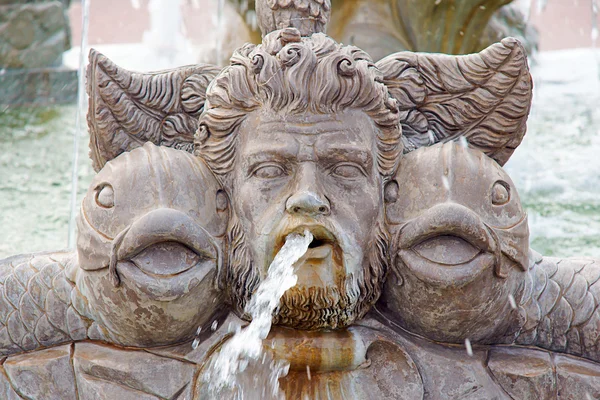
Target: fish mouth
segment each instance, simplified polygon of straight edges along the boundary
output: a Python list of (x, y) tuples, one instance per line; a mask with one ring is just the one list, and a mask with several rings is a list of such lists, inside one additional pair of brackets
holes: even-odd
[(134, 222), (131, 226), (125, 229), (115, 237), (112, 244), (109, 268), (113, 282), (116, 286), (121, 282), (116, 270), (116, 264), (122, 261), (130, 261), (140, 269), (151, 276), (174, 276), (189, 270), (200, 263), (207, 262), (214, 264), (219, 268), (221, 260), (220, 248), (212, 236), (189, 216), (181, 211), (167, 208), (161, 208), (150, 212)]
[(434, 206), (423, 214), (407, 223), (401, 229), (398, 238), (398, 255), (405, 266), (416, 274), (419, 279), (444, 285), (449, 284), (459, 285), (468, 283), (474, 279), (486, 269), (499, 263), (500, 249), (495, 236), (478, 215), (473, 211), (461, 205), (452, 203), (447, 203)]
[(451, 203), (449, 204), (440, 204), (433, 207), (420, 216), (407, 223), (402, 229), (399, 238), (399, 248), (404, 249), (409, 249), (416, 245), (432, 238), (443, 236), (452, 236), (464, 240), (484, 252), (492, 250), (493, 252), (494, 243), (486, 226), (478, 215), (471, 210), (461, 205)]

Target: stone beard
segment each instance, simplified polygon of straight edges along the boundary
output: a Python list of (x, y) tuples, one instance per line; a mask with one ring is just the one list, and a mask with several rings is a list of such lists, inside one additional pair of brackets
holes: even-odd
[[(386, 229), (382, 212), (381, 217), (372, 230), (373, 239), (368, 248), (361, 272), (356, 277), (349, 273), (343, 278), (342, 284), (323, 287), (304, 287), (295, 286), (286, 291), (273, 318), (273, 324), (291, 328), (305, 330), (318, 330), (343, 328), (362, 318), (379, 298), (388, 269), (388, 245), (390, 240), (388, 230)], [(233, 214), (228, 231), (228, 250), (229, 265), (224, 275), (225, 284), (228, 289), (231, 303), (238, 315), (246, 319), (251, 319), (244, 312), (245, 307), (261, 281), (260, 273), (254, 265), (251, 248), (247, 244), (246, 236), (238, 218)]]
[(247, 45), (235, 52), (230, 66), (215, 78), (206, 92), (206, 103), (195, 138), (196, 152), (222, 180), (232, 202), (232, 215), (228, 229), (228, 265), (220, 274), (236, 313), (244, 318), (244, 307), (266, 274), (270, 263), (288, 235), (309, 229), (315, 238), (304, 257), (296, 264), (297, 286), (285, 293), (274, 317), (274, 324), (305, 330), (334, 329), (344, 327), (363, 317), (380, 296), (388, 265), (388, 234), (384, 224), (383, 201), (384, 188), (395, 172), (402, 149), (399, 105), (381, 81), (381, 75), (367, 54), (352, 46), (344, 46), (321, 34), (304, 37), (295, 29), (291, 28), (266, 35), (261, 46)]

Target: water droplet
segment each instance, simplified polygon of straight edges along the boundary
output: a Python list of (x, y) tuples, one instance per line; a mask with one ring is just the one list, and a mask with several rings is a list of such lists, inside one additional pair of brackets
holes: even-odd
[(473, 353), (471, 343), (469, 339), (467, 339), (469, 338), (465, 339), (465, 347), (468, 355), (471, 357), (473, 356)]
[(197, 338), (195, 338), (192, 343), (192, 348), (195, 350), (199, 346), (200, 340)]
[(213, 332), (216, 331), (217, 327), (218, 327), (218, 323), (216, 319), (211, 325), (211, 329)]
[(596, 47), (596, 42), (598, 39), (599, 34), (600, 36), (600, 32), (598, 32), (598, 0), (592, 0), (592, 30), (591, 34), (592, 42), (592, 47)]
[(445, 189), (448, 190), (450, 189), (449, 180), (448, 182), (448, 177), (446, 175), (442, 175), (442, 182)]
[(434, 144), (436, 143), (436, 139), (433, 131), (432, 130), (428, 130), (428, 133), (427, 131), (429, 138), (430, 144)]
[(311, 374), (309, 365), (306, 365), (306, 369), (307, 375), (309, 382), (311, 379)]
[(467, 137), (461, 136), (459, 139), (459, 141), (460, 145), (464, 148), (468, 148), (468, 142), (466, 138)]
[(137, 10), (141, 8), (140, 0), (131, 0), (132, 7)]
[(547, 3), (548, 0), (538, 0), (537, 3), (537, 10), (538, 14), (542, 12), (546, 7)]
[(240, 361), (239, 367), (239, 371), (242, 372), (247, 368), (249, 361), (246, 359), (244, 359)]
[[(294, 234), (288, 236), (284, 245), (275, 257), (268, 269), (267, 277), (259, 284), (258, 288), (244, 310), (252, 317), (251, 323), (228, 340), (212, 361), (208, 369), (211, 373), (211, 380), (203, 379), (209, 383), (208, 390), (215, 395), (214, 398), (220, 398), (219, 393), (222, 389), (233, 386), (243, 397), (254, 398), (258, 397), (255, 391), (267, 387), (267, 392), (271, 391), (275, 397), (279, 392), (278, 378), (287, 375), (289, 368), (289, 363), (274, 360), (268, 364), (270, 369), (266, 369), (267, 364), (263, 347), (263, 343), (271, 328), (273, 311), (278, 307), (282, 294), (297, 283), (297, 277), (294, 272), (293, 264), (305, 254), (313, 238), (311, 233), (306, 231), (305, 236)], [(251, 365), (254, 372), (260, 365), (261, 355), (265, 366), (263, 374), (266, 381), (263, 385), (251, 387), (251, 383), (241, 383), (236, 378), (241, 371)], [(215, 320), (212, 327), (216, 329), (217, 324)], [(272, 341), (270, 345), (274, 346), (276, 342)]]
[(435, 3), (433, 4), (438, 5), (441, 3), (441, 0), (435, 0)]
[(512, 309), (517, 309), (517, 305), (513, 295), (511, 294), (509, 294), (508, 297), (510, 305)]
[(586, 400), (593, 400), (593, 398), (589, 392), (586, 392)]
[(196, 335), (199, 335), (200, 334), (202, 330), (202, 326), (199, 326), (196, 332)]

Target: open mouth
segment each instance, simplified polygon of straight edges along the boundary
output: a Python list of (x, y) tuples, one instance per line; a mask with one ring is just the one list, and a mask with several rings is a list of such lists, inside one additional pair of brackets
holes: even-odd
[(441, 204), (433, 207), (418, 217), (407, 223), (401, 230), (398, 242), (398, 255), (406, 266), (420, 279), (426, 282), (458, 286), (468, 283), (489, 267), (495, 265), (498, 261), (498, 246), (480, 217), (473, 211), (461, 205), (453, 204)]
[(288, 235), (293, 234), (303, 234), (307, 230), (313, 235), (313, 239), (306, 252), (294, 265), (294, 270), (298, 279), (297, 286), (302, 287), (330, 287), (337, 286), (345, 275), (342, 249), (335, 235), (329, 230), (321, 225), (314, 225), (304, 225), (294, 226), (284, 230), (276, 239), (273, 257), (281, 249)]
[(313, 239), (313, 240), (309, 245), (309, 249), (312, 249), (327, 245), (332, 245), (334, 242), (330, 240), (326, 239)]
[(338, 247), (336, 238), (334, 234), (323, 226), (321, 225), (300, 225), (288, 230), (284, 231), (284, 233), (277, 238), (275, 246), (275, 254), (280, 250), (284, 243), (287, 236), (293, 233), (299, 234), (303, 234), (306, 230), (310, 231), (313, 236), (313, 240), (309, 245), (309, 250), (314, 249)]

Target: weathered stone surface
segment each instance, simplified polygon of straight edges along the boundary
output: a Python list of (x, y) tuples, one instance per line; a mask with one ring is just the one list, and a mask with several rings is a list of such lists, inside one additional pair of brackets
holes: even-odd
[[(139, 74), (124, 70), (93, 51), (89, 72), (91, 148), (97, 174), (86, 194), (78, 220), (77, 254), (22, 255), (0, 262), (0, 342), (3, 353), (33, 352), (9, 357), (3, 364), (11, 387), (22, 397), (74, 398), (133, 399), (266, 398), (281, 391), (291, 398), (459, 400), (598, 397), (598, 269), (595, 261), (548, 259), (529, 251), (527, 220), (513, 183), (502, 168), (525, 133), (532, 89), (524, 49), (512, 38), (474, 55), (461, 57), (399, 52), (376, 64), (363, 50), (340, 44), (321, 33), (330, 4), (328, 0), (264, 0), (259, 17), (265, 36), (261, 46), (246, 45), (233, 55), (230, 67), (193, 66), (152, 74)], [(241, 359), (233, 387), (221, 397), (211, 393), (212, 365), (238, 327), (253, 319), (246, 307), (268, 274), (271, 262), (289, 236), (307, 231), (313, 235), (307, 252), (293, 264), (297, 282), (267, 315), (275, 325), (263, 343), (263, 358)], [(442, 19), (452, 6), (406, 0), (407, 14), (422, 22), (427, 9)], [(492, 9), (467, 18), (462, 14), (450, 30), (454, 35), (464, 21), (470, 38)], [(282, 360), (290, 364), (272, 378), (272, 364)], [(0, 391), (12, 393), (0, 375)], [(41, 350), (67, 340), (74, 344)], [(22, 46), (31, 39), (24, 37), (12, 44)], [(428, 34), (418, 40), (431, 41), (435, 35)], [(514, 344), (548, 348), (543, 351)]]
[(541, 351), (505, 348), (490, 349), (488, 363), (488, 367), (496, 380), (508, 394), (515, 399), (525, 400), (552, 399), (556, 392), (556, 382), (553, 363), (549, 353)]
[[(59, 288), (58, 292), (62, 293), (66, 290), (70, 293), (75, 285), (67, 280), (64, 269), (66, 261), (76, 255), (68, 252), (56, 252), (13, 257), (0, 261), (5, 273), (5, 280), (0, 286), (0, 316), (4, 316), (4, 321), (0, 321), (0, 354), (8, 355), (25, 350), (29, 350), (84, 339), (89, 323), (73, 309), (69, 295), (64, 303), (54, 290), (55, 285)], [(77, 336), (74, 331), (75, 323), (83, 330), (83, 336)]]
[(557, 391), (557, 398), (561, 400), (567, 400), (596, 399), (600, 398), (600, 368), (598, 364), (587, 361), (564, 356), (556, 355), (555, 359), (557, 379), (558, 386)]
[(4, 368), (12, 384), (26, 399), (76, 399), (75, 380), (71, 363), (71, 346), (61, 346), (32, 353), (14, 356), (7, 359), (4, 364)]
[(6, 5), (0, 5), (0, 68), (38, 68), (55, 66), (59, 65), (62, 59), (62, 53), (69, 48), (69, 29), (66, 17), (64, 5), (61, 1), (44, 2)]
[(208, 329), (215, 318), (227, 310), (222, 310), (224, 295), (217, 287), (217, 274), (225, 262), (221, 247), (228, 216), (228, 204), (219, 184), (206, 165), (187, 152), (165, 147), (158, 147), (148, 141), (143, 147), (132, 150), (109, 162), (93, 180), (82, 204), (82, 209), (78, 222), (78, 252), (77, 293), (81, 293), (81, 301), (74, 304), (81, 314), (88, 315), (105, 329), (111, 342), (128, 346), (147, 347), (173, 344), (192, 339), (199, 326)]
[[(125, 70), (116, 65), (102, 54), (92, 50), (90, 54), (90, 63), (87, 74), (87, 91), (90, 97), (88, 116), (88, 123), (90, 130), (90, 153), (95, 171), (99, 171), (105, 163), (125, 151), (132, 150), (147, 141), (155, 144), (191, 151), (194, 134), (198, 126), (197, 120), (204, 107), (206, 87), (218, 72), (218, 68), (210, 65), (200, 65), (181, 68), (156, 74), (137, 73)], [(122, 123), (126, 119), (137, 122), (124, 127)]]
[(0, 367), (0, 398), (7, 400), (18, 400), (22, 399), (12, 387), (4, 369), (4, 367)]
[[(142, 350), (134, 351), (118, 349), (108, 346), (89, 343), (76, 343), (73, 362), (77, 379), (77, 388), (82, 399), (92, 398), (109, 399), (123, 398), (156, 399), (190, 399), (193, 379), (196, 373), (196, 365), (188, 362), (163, 357), (151, 354)], [(92, 393), (97, 393), (99, 397), (92, 397)]]

